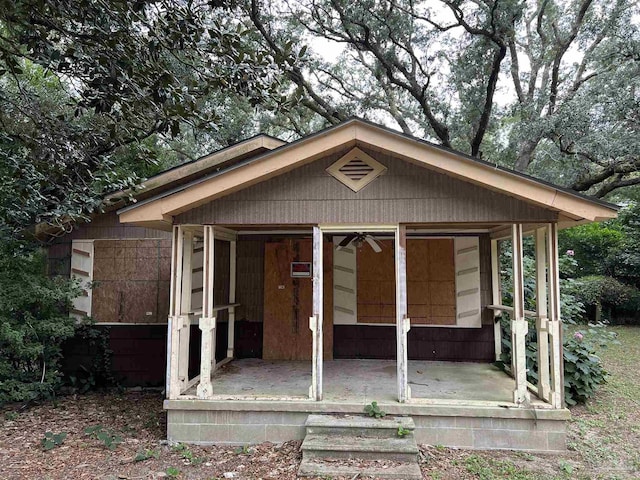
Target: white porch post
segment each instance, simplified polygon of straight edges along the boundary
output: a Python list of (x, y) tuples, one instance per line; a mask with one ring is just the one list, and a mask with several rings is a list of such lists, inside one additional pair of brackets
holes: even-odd
[(551, 390), (550, 394), (551, 400), (551, 405), (555, 408), (563, 408), (564, 404), (564, 375), (562, 331), (560, 309), (560, 292), (559, 277), (557, 224), (548, 224), (546, 229), (547, 235), (547, 255), (549, 262), (549, 336), (551, 369)]
[(313, 288), (312, 315), (309, 320), (309, 327), (312, 331), (312, 384), (310, 388), (310, 399), (318, 401), (322, 400), (323, 394), (322, 388), (323, 366), (323, 237), (321, 228), (318, 226), (313, 226)]
[(197, 397), (204, 399), (210, 397), (213, 393), (211, 378), (211, 374), (215, 364), (216, 330), (216, 318), (213, 314), (214, 302), (215, 243), (214, 230), (214, 226), (204, 226), (203, 267), (203, 285), (202, 316), (199, 321), (199, 327), (202, 333), (201, 348), (200, 377), (199, 383), (197, 389)]
[[(492, 301), (493, 305), (502, 305), (501, 279), (500, 270), (499, 240), (495, 239), (491, 239), (491, 262), (492, 284)], [(502, 349), (502, 330), (500, 320), (502, 312), (498, 310), (493, 310), (494, 320), (494, 333), (495, 355), (496, 362), (501, 359)]]
[(396, 282), (396, 328), (397, 350), (397, 373), (398, 401), (402, 403), (407, 402), (410, 398), (410, 389), (408, 385), (408, 366), (407, 343), (407, 334), (410, 328), (410, 320), (407, 315), (407, 291), (406, 268), (406, 227), (403, 225), (398, 225), (395, 234), (395, 256)]
[(535, 242), (536, 252), (535, 256), (536, 264), (536, 324), (538, 351), (537, 350), (538, 370), (538, 396), (542, 399), (548, 402), (550, 401), (549, 356), (549, 329), (547, 287), (547, 261), (546, 238), (546, 228), (537, 228), (535, 234)]
[(167, 396), (170, 400), (178, 398), (181, 392), (181, 386), (179, 378), (180, 346), (180, 339), (181, 333), (185, 327), (184, 322), (184, 318), (181, 314), (183, 263), (183, 232), (182, 227), (178, 225), (173, 227), (170, 295), (170, 303), (168, 323), (167, 362), (167, 375), (166, 384)]
[(524, 312), (523, 246), (522, 239), (522, 224), (512, 224), (513, 278), (513, 315), (511, 322), (512, 364), (512, 370), (515, 381), (515, 388), (513, 398), (515, 404), (521, 404), (529, 401), (529, 394), (527, 386), (526, 345), (526, 337), (528, 326)]
[[(229, 240), (229, 247), (229, 293), (228, 304), (233, 305), (236, 300), (236, 273), (237, 251), (237, 245), (236, 240)], [(234, 358), (235, 315), (235, 308), (234, 306), (230, 306), (228, 310), (228, 339), (227, 358)]]
[(180, 353), (178, 362), (179, 368), (178, 376), (181, 386), (181, 390), (185, 389), (189, 381), (189, 374), (188, 370), (189, 364), (190, 328), (190, 320), (189, 313), (192, 309), (191, 303), (192, 291), (192, 267), (193, 245), (193, 232), (182, 229), (183, 233), (182, 266), (182, 282), (181, 289), (180, 314), (183, 320), (183, 325), (180, 331), (179, 340), (180, 344), (179, 349)]

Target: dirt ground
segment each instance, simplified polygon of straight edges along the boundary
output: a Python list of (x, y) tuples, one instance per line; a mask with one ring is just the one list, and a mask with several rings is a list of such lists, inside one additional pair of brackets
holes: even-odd
[[(295, 479), (300, 458), (300, 441), (244, 447), (203, 447), (167, 444), (163, 439), (165, 434), (165, 419), (160, 393), (128, 392), (123, 394), (92, 394), (60, 398), (54, 405), (50, 402), (22, 409), (20, 405), (7, 406), (0, 410), (0, 480), (25, 479), (186, 479)], [(569, 427), (568, 453), (561, 455), (536, 455), (514, 452), (481, 452), (422, 445), (420, 459), (424, 479), (574, 479), (640, 479), (640, 374), (637, 367), (640, 363), (640, 327), (616, 328), (621, 343), (603, 352), (605, 365), (612, 375), (608, 383), (588, 405), (572, 408), (573, 419)], [(54, 434), (66, 433), (65, 437), (50, 438), (49, 451), (42, 446), (47, 432)]]

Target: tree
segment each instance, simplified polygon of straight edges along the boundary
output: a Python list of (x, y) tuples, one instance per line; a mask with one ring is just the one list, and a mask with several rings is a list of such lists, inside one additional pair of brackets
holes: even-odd
[[(251, 105), (263, 102), (277, 89), (277, 72), (271, 67), (271, 59), (258, 50), (242, 19), (229, 5), (214, 5), (204, 1), (184, 2), (168, 0), (121, 2), (109, 0), (22, 0), (0, 2), (0, 137), (0, 217), (4, 238), (17, 238), (28, 227), (41, 222), (60, 225), (70, 220), (87, 218), (99, 205), (102, 194), (138, 183), (137, 167), (155, 163), (164, 137), (176, 136), (183, 127), (213, 131), (221, 122), (216, 108), (203, 108), (215, 92), (240, 93)], [(137, 157), (136, 166), (128, 161)]]
[[(640, 37), (637, 2), (626, 0), (521, 1), (477, 0), (442, 0), (435, 2), (404, 0), (363, 1), (333, 0), (287, 1), (269, 4), (251, 0), (244, 8), (284, 73), (298, 87), (290, 95), (332, 125), (353, 114), (394, 123), (405, 133), (430, 138), (438, 143), (524, 171), (528, 171), (578, 190), (602, 197), (622, 187), (639, 184), (640, 146), (638, 86), (640, 81)], [(312, 52), (314, 39), (325, 39), (345, 48), (337, 62), (328, 62)]]

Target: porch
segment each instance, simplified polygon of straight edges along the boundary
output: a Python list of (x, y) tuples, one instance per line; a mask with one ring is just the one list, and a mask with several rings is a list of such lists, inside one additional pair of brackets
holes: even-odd
[[(480, 403), (494, 402), (507, 406), (513, 406), (512, 399), (515, 380), (493, 365), (482, 363), (424, 361), (408, 360), (408, 383), (415, 398), (429, 400), (433, 403)], [(293, 399), (297, 393), (300, 400), (304, 400), (311, 380), (311, 362), (299, 361), (270, 361), (259, 359), (238, 359), (219, 368), (212, 376), (213, 393), (217, 399), (273, 399), (284, 398)], [(323, 366), (324, 384), (324, 401), (329, 402), (344, 402), (365, 405), (374, 401), (387, 404), (397, 402), (394, 393), (396, 385), (396, 362), (389, 360), (363, 359), (339, 359), (325, 361)], [(183, 393), (183, 398), (191, 397), (197, 399), (197, 390), (195, 386)], [(530, 405), (544, 409), (544, 403), (533, 395)]]
[(310, 414), (361, 415), (364, 405), (376, 401), (389, 416), (410, 416), (416, 424), (414, 435), (418, 443), (463, 448), (486, 449), (510, 449), (547, 452), (560, 452), (566, 449), (566, 422), (570, 417), (568, 410), (551, 408), (532, 394), (530, 405), (517, 405), (512, 402), (514, 380), (490, 364), (415, 361), (408, 362), (408, 380), (416, 399), (406, 403), (398, 403), (392, 392), (396, 384), (396, 362), (380, 360), (331, 360), (324, 363), (324, 400), (313, 402), (301, 395), (296, 399), (291, 392), (303, 393), (311, 381), (310, 362), (266, 361), (258, 359), (240, 359), (220, 367), (212, 377), (215, 399), (199, 400), (193, 387), (177, 400), (165, 400), (165, 407), (168, 411), (168, 436), (169, 440), (201, 444), (220, 444), (243, 445), (265, 442), (279, 442), (305, 439), (305, 424)]
[[(274, 230), (287, 238), (303, 238), (306, 243), (295, 245), (295, 257), (285, 251), (291, 243), (264, 244), (274, 262), (264, 259), (264, 306), (262, 362), (235, 359), (236, 313), (242, 303), (236, 301), (237, 282), (236, 273), (238, 236), (247, 237), (247, 231), (208, 225), (174, 226), (171, 308), (169, 327), (167, 390), (169, 399), (252, 399), (332, 401), (348, 396), (359, 398), (371, 397), (368, 383), (374, 384), (377, 399), (395, 400), (399, 403), (457, 399), (437, 386), (450, 379), (462, 402), (507, 402), (515, 406), (529, 407), (538, 398), (537, 408), (563, 408), (557, 268), (557, 225), (512, 224), (483, 229), (434, 230), (407, 225), (327, 226), (304, 227), (294, 232)], [(435, 348), (420, 332), (438, 331), (441, 327), (459, 340), (448, 347), (460, 352), (478, 346), (472, 343), (489, 330), (493, 342), (481, 365), (465, 364), (465, 355), (455, 357), (456, 364), (415, 361), (437, 358)], [(367, 268), (361, 268), (359, 255), (351, 264), (338, 264), (340, 235), (364, 231), (371, 241), (385, 242), (386, 255), (365, 255)], [(524, 310), (523, 239), (525, 232), (535, 238), (537, 312)], [(514, 307), (502, 305), (499, 242), (507, 240), (512, 245)], [(501, 359), (502, 331), (499, 319), (503, 311), (510, 314), (512, 362), (505, 367), (510, 377), (486, 363)], [(358, 303), (350, 304), (338, 295), (353, 285), (351, 296), (355, 303), (355, 273), (350, 279), (341, 274), (345, 270), (371, 272), (371, 265), (387, 263), (391, 248), (391, 281), (378, 268), (363, 283), (358, 272)], [(539, 348), (536, 386), (528, 381), (525, 348), (530, 325), (528, 319), (532, 319)], [(376, 290), (391, 289), (392, 304), (378, 306), (377, 316), (369, 317), (372, 305), (360, 302), (361, 287), (373, 284)], [(228, 242), (228, 282), (225, 296), (220, 300), (216, 241)], [(437, 293), (439, 299), (449, 295), (455, 298), (453, 307), (416, 303), (416, 287), (425, 284)], [(372, 342), (372, 331), (378, 332), (374, 348), (349, 350), (341, 347), (341, 359), (332, 361), (335, 344)], [(415, 249), (419, 242), (435, 242), (438, 261), (436, 270), (426, 262), (424, 248)], [(451, 270), (451, 281), (413, 281), (420, 270), (435, 278), (441, 270)], [(452, 326), (436, 322), (449, 320), (448, 316), (430, 318), (429, 311), (442, 311), (446, 308), (454, 313)], [(474, 375), (481, 380), (491, 371), (494, 389), (474, 384)], [(221, 326), (226, 332), (226, 352), (215, 344)], [(352, 391), (341, 391), (340, 378), (355, 382)], [(442, 262), (443, 245), (450, 249), (452, 266)], [(345, 338), (350, 328), (367, 329), (364, 335)], [(202, 332), (197, 345), (191, 338), (192, 324)], [(193, 350), (199, 351), (199, 365), (193, 369)], [(478, 243), (479, 234), (483, 234), (486, 250)], [(292, 268), (302, 264), (301, 278)], [(409, 246), (415, 245), (407, 267)], [(411, 310), (424, 318), (409, 318)], [(456, 379), (466, 376), (470, 381), (456, 383)], [(379, 359), (372, 362), (354, 360), (363, 358)], [(379, 356), (382, 349), (390, 356)], [(451, 283), (451, 294), (445, 287)]]

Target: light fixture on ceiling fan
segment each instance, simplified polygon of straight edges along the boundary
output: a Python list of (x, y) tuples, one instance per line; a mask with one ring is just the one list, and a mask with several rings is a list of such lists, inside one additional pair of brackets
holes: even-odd
[(362, 233), (355, 233), (346, 236), (338, 245), (336, 248), (337, 250), (341, 250), (345, 248), (352, 243), (357, 248), (361, 246), (365, 242), (369, 244), (375, 253), (379, 253), (383, 250), (381, 246), (370, 234)]

